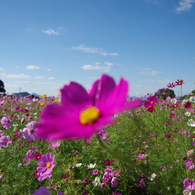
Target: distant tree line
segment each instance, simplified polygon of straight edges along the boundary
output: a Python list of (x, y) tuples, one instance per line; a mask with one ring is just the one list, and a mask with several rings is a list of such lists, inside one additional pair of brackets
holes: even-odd
[[(174, 90), (165, 88), (161, 89), (160, 89), (156, 92), (155, 92), (154, 96), (159, 97), (161, 99), (166, 100), (167, 96), (168, 97), (174, 98), (175, 96)], [(179, 98), (181, 99), (184, 100), (182, 99), (187, 99), (191, 96), (195, 96), (195, 90), (193, 90), (190, 94), (186, 95), (185, 95)]]
[(6, 92), (5, 88), (3, 87), (5, 87), (3, 82), (4, 81), (0, 80), (0, 94), (5, 94)]

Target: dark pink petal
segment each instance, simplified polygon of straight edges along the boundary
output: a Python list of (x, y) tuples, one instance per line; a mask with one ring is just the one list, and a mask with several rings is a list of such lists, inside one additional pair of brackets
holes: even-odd
[(70, 107), (74, 107), (75, 109), (76, 105), (77, 105), (81, 106), (84, 103), (88, 102), (90, 100), (87, 92), (82, 86), (74, 82), (72, 82), (68, 85), (65, 85), (63, 89), (61, 89), (61, 100), (62, 104), (68, 108)]
[(100, 85), (99, 100), (98, 100), (101, 105), (102, 103), (103, 105), (104, 101), (106, 101), (114, 89), (116, 85), (114, 79), (111, 77), (106, 75), (102, 75), (101, 79), (100, 80)]
[(92, 104), (95, 105), (96, 104), (96, 100), (98, 92), (99, 89), (98, 89), (100, 82), (98, 79), (92, 86), (91, 91), (90, 89), (89, 95), (92, 101)]
[(37, 190), (36, 191), (33, 195), (51, 195), (48, 189), (44, 186), (41, 187)]
[[(114, 87), (110, 92), (111, 93), (107, 94), (107, 97), (103, 97), (103, 100), (101, 96), (100, 96), (97, 103), (97, 107), (101, 109), (104, 108), (104, 110), (107, 109), (108, 111), (117, 112), (121, 110), (121, 106), (123, 106), (126, 101), (128, 92), (128, 82), (123, 79), (121, 79), (119, 85)], [(102, 92), (102, 89), (99, 91)]]

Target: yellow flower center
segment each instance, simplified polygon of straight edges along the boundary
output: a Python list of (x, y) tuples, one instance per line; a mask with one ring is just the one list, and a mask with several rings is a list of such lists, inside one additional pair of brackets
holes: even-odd
[(45, 94), (41, 96), (43, 97), (41, 98), (46, 98), (48, 96)]
[(42, 107), (45, 103), (46, 102), (41, 102), (40, 104)]
[(51, 167), (51, 163), (48, 162), (46, 165), (47, 168), (50, 168)]
[(80, 120), (81, 124), (85, 125), (87, 124), (91, 124), (97, 121), (97, 119), (101, 117), (101, 113), (99, 111), (96, 107), (93, 106), (81, 112), (80, 116)]

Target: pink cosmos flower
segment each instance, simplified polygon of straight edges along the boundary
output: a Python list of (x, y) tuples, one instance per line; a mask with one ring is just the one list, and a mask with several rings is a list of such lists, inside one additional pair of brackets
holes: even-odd
[(194, 154), (194, 150), (192, 149), (190, 150), (185, 154), (188, 156), (190, 156), (193, 152)]
[(111, 187), (117, 187), (118, 185), (118, 179), (115, 177), (113, 177), (111, 181)]
[(175, 114), (171, 113), (169, 117), (170, 118), (174, 118), (175, 116)]
[(48, 173), (50, 174), (44, 173), (37, 173), (38, 180), (41, 181), (45, 180), (45, 179), (53, 177), (52, 176), (52, 174)]
[(147, 101), (144, 101), (144, 106), (147, 108), (156, 106), (157, 102), (157, 97), (153, 96), (151, 96), (147, 98)]
[(153, 112), (155, 110), (154, 106), (152, 106), (148, 108), (147, 111), (149, 112)]
[(195, 190), (195, 183), (194, 179), (193, 179), (188, 178), (183, 181), (184, 186), (183, 187), (189, 190)]
[(141, 188), (146, 186), (144, 179), (142, 178), (140, 181), (140, 182), (138, 186), (139, 187)]
[(103, 128), (99, 130), (96, 134), (97, 136), (101, 138), (101, 140), (107, 139), (106, 138), (106, 137), (108, 134), (108, 132)]
[(26, 154), (26, 156), (28, 159), (32, 159), (36, 157), (36, 155), (34, 151), (33, 150), (29, 150)]
[(60, 146), (60, 142), (59, 141), (55, 141), (54, 143), (53, 141), (51, 145), (49, 145), (48, 149), (54, 149)]
[(183, 85), (184, 84), (184, 80), (180, 79), (180, 81), (178, 78), (175, 84), (178, 85)]
[(92, 173), (92, 175), (97, 175), (99, 171), (98, 169), (94, 169)]
[(1, 120), (1, 122), (2, 126), (6, 129), (9, 129), (11, 127), (12, 123), (12, 122), (8, 116), (5, 116), (7, 117), (3, 117)]
[(1, 137), (0, 138), (0, 146), (4, 147), (8, 147), (8, 145), (12, 140), (11, 141), (10, 136), (3, 136)]
[(142, 153), (140, 153), (139, 155), (138, 153), (138, 158), (141, 159), (143, 159), (146, 155)]
[(189, 101), (187, 101), (184, 105), (184, 107), (188, 109), (192, 107), (193, 106), (191, 102)]
[[(36, 191), (33, 195), (51, 195), (48, 189), (46, 188), (48, 187), (43, 186), (41, 187), (37, 190)], [(63, 193), (59, 190), (57, 195), (63, 195)]]
[(4, 131), (2, 130), (0, 130), (0, 135), (1, 137), (4, 133)]
[(23, 129), (22, 134), (25, 139), (31, 142), (32, 141), (37, 141), (41, 139), (37, 136), (36, 132), (37, 130), (36, 126), (35, 128), (36, 121), (35, 123), (34, 121), (29, 123), (25, 126), (27, 127)]
[(185, 162), (185, 166), (186, 166), (188, 170), (193, 169), (195, 168), (195, 166), (192, 160), (193, 159), (187, 159)]
[(168, 88), (173, 88), (177, 85), (174, 83), (170, 83), (166, 86), (168, 86)]
[(47, 141), (51, 141), (63, 139), (71, 140), (80, 139), (91, 139), (94, 133), (95, 133), (104, 126), (110, 124), (115, 123), (113, 118), (115, 114), (123, 112), (124, 110), (131, 109), (141, 106), (143, 100), (137, 99), (128, 102), (126, 98), (128, 93), (128, 83), (125, 79), (121, 78), (119, 84), (117, 85), (112, 77), (106, 75), (102, 75), (101, 79), (97, 80), (92, 86), (91, 90), (88, 92), (80, 85), (72, 81), (69, 85), (65, 85), (63, 89), (61, 89), (61, 101), (62, 105), (55, 104), (47, 105), (43, 110), (41, 114), (41, 123), (37, 125), (38, 129), (37, 134), (40, 138), (46, 139)]
[(0, 177), (1, 180), (4, 176), (4, 174), (1, 174)]
[(40, 166), (36, 168), (38, 169), (36, 169), (38, 173), (40, 173), (44, 175), (47, 175), (51, 173), (55, 165), (55, 160), (54, 162), (55, 155), (51, 153), (46, 153), (48, 154), (44, 154), (41, 158), (41, 159), (38, 160), (38, 165)]
[(181, 129), (179, 132), (179, 133), (188, 137), (190, 137), (190, 130)]

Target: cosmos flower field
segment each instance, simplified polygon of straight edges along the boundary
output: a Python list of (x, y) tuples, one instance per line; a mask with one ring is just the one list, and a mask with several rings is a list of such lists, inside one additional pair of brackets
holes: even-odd
[[(195, 96), (191, 95), (184, 99), (169, 97), (163, 99), (150, 94), (146, 95), (147, 100), (128, 98), (128, 81), (121, 79), (117, 85), (111, 76), (103, 75), (100, 79), (94, 82), (89, 93), (80, 85), (73, 82), (61, 89), (61, 93), (55, 97), (48, 97), (44, 95), (40, 98), (30, 97), (0, 96), (0, 178), (1, 194), (8, 195), (89, 195), (135, 195), (148, 195), (181, 194), (188, 195), (195, 194), (195, 154), (194, 150), (195, 144)], [(184, 84), (182, 79), (168, 86), (172, 87)]]

